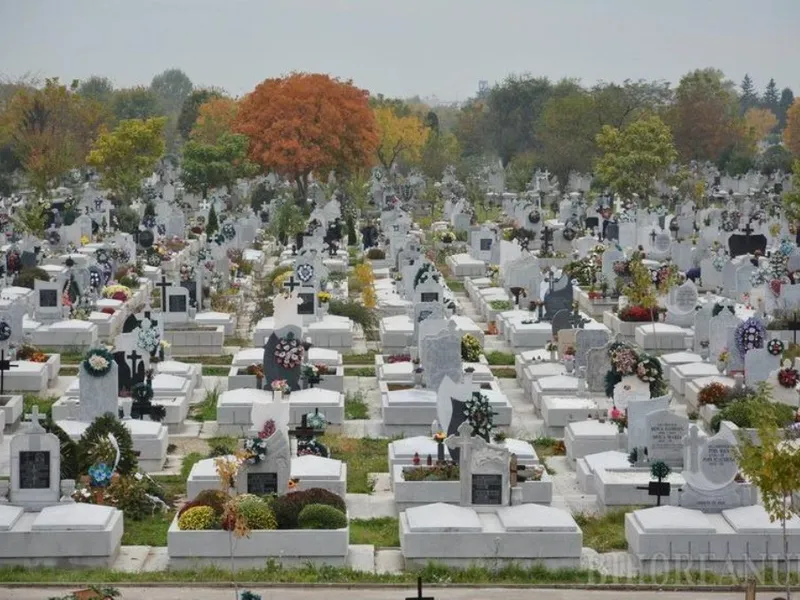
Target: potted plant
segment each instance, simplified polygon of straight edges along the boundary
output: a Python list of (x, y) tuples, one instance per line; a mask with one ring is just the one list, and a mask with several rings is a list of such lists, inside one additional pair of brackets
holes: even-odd
[(572, 374), (574, 370), (575, 358), (575, 350), (573, 346), (569, 346), (565, 349), (564, 354), (563, 361), (567, 374)]
[(719, 355), (717, 361), (717, 369), (720, 374), (724, 373), (725, 370), (730, 357), (729, 351), (725, 348)]

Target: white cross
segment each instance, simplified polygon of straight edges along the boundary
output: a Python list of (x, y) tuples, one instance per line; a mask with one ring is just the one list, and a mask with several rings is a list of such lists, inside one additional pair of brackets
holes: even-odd
[(32, 408), (31, 413), (25, 415), (25, 418), (30, 422), (29, 429), (29, 433), (44, 433), (45, 431), (41, 425), (40, 421), (45, 419), (47, 417), (44, 415), (40, 415), (38, 405), (34, 405)]
[(689, 471), (693, 473), (698, 472), (699, 468), (698, 462), (699, 456), (699, 452), (702, 442), (697, 425), (692, 425), (689, 429), (689, 434), (683, 438), (683, 442), (689, 450)]

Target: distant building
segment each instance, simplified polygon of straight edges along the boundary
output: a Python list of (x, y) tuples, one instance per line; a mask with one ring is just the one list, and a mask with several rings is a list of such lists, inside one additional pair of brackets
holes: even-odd
[(478, 82), (478, 90), (477, 97), (482, 98), (487, 96), (489, 92), (489, 84), (487, 80), (482, 80)]

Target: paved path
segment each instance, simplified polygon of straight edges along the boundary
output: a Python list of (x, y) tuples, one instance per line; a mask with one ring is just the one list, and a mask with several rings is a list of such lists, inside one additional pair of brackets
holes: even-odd
[[(486, 600), (490, 599), (505, 600), (744, 600), (744, 592), (732, 592), (714, 593), (708, 592), (604, 591), (527, 589), (466, 588), (431, 588), (423, 590), (424, 596), (442, 600)], [(250, 590), (261, 595), (263, 600), (402, 600), (416, 596), (416, 590), (395, 588), (387, 589), (272, 588), (266, 589), (254, 588)], [(230, 589), (216, 588), (201, 588), (159, 587), (155, 588), (121, 588), (123, 600), (177, 600), (184, 597), (193, 600), (235, 600), (234, 591)], [(50, 597), (67, 594), (79, 588), (34, 588), (0, 589), (0, 597), (4, 600), (45, 600)], [(759, 593), (756, 600), (772, 600), (782, 595), (774, 592)]]

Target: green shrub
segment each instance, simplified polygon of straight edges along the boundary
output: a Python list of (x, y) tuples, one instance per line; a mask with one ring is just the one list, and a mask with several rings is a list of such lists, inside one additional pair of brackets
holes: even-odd
[(350, 318), (355, 324), (361, 327), (364, 331), (376, 329), (378, 325), (378, 319), (374, 310), (368, 308), (359, 302), (353, 301), (349, 301), (331, 300), (329, 304), (329, 314), (346, 317)]
[(467, 334), (463, 336), (461, 343), (461, 356), (463, 361), (468, 362), (478, 362), (479, 360), (482, 349), (480, 343), (477, 338), (470, 334)]
[(721, 421), (729, 421), (741, 428), (755, 428), (764, 423), (778, 427), (783, 428), (794, 422), (795, 408), (781, 403), (773, 403), (766, 399), (758, 397), (750, 397), (731, 402), (723, 407), (711, 420), (710, 426), (713, 432), (719, 431)]
[(182, 507), (179, 512), (179, 516), (191, 507), (206, 506), (211, 508), (216, 516), (219, 517), (223, 514), (224, 508), (229, 498), (225, 493), (220, 490), (203, 490), (191, 501)]
[(268, 530), (277, 529), (277, 521), (275, 516), (268, 503), (264, 500), (256, 496), (248, 495), (237, 501), (237, 509), (243, 518), (247, 527), (254, 530)]
[(510, 366), (515, 364), (515, 357), (513, 353), (509, 352), (496, 351), (492, 351), (485, 354), (488, 364), (492, 366)]
[(308, 504), (300, 513), (298, 519), (298, 524), (301, 529), (341, 529), (347, 527), (347, 517), (345, 513), (331, 506), (320, 504)]
[(490, 307), (494, 310), (498, 311), (502, 311), (511, 310), (513, 306), (512, 302), (507, 300), (494, 300), (490, 302)]
[(322, 504), (333, 507), (345, 513), (346, 507), (344, 500), (339, 496), (327, 490), (320, 488), (314, 488), (307, 490), (294, 492), (276, 498), (272, 503), (279, 529), (297, 529), (300, 512), (309, 504)]
[(38, 280), (46, 282), (50, 280), (48, 273), (42, 269), (37, 267), (32, 267), (28, 268), (24, 268), (17, 274), (13, 280), (13, 286), (22, 287), (30, 289), (34, 289), (35, 285), (33, 281)]
[(207, 506), (194, 506), (183, 513), (178, 520), (178, 526), (180, 530), (207, 530), (212, 528), (216, 520), (216, 516), (212, 508)]
[(367, 258), (373, 260), (380, 260), (385, 259), (386, 254), (383, 249), (373, 247), (368, 250), (366, 254)]

